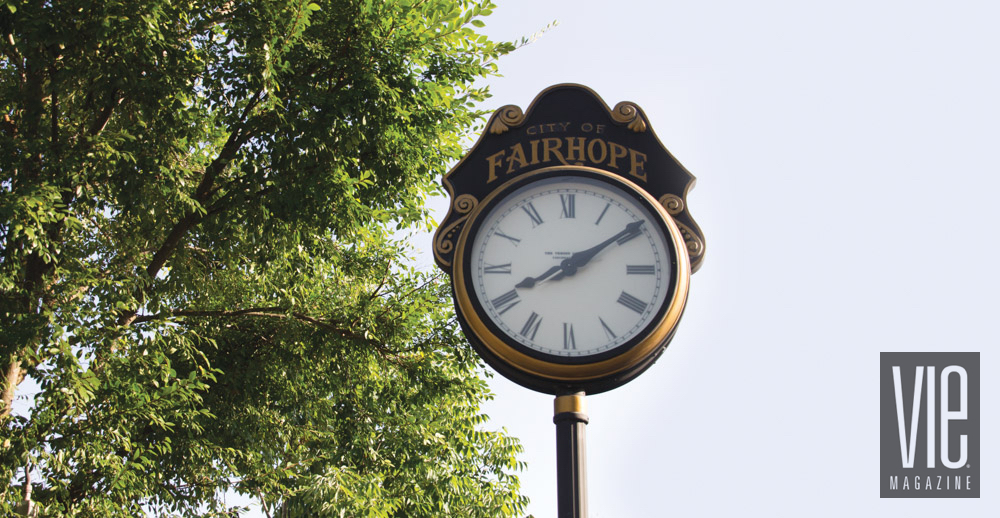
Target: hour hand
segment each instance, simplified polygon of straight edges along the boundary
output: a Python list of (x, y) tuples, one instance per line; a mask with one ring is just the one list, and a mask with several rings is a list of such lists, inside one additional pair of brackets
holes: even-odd
[(555, 265), (541, 275), (537, 277), (527, 277), (514, 286), (517, 288), (532, 288), (536, 283), (549, 277), (559, 271), (563, 267), (560, 265)]

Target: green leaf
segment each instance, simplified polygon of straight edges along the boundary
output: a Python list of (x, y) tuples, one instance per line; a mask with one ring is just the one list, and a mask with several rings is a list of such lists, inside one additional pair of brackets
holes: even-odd
[[(255, 2), (251, 8), (183, 2), (103, 2), (98, 9), (77, 9), (63, 2), (7, 3), (20, 52), (29, 52), (32, 69), (46, 72), (36, 82), (17, 67), (0, 67), (0, 93), (18, 134), (0, 130), (0, 306), (6, 318), (0, 328), (0, 344), (38, 389), (27, 411), (0, 424), (12, 439), (0, 452), (0, 471), (15, 487), (24, 483), (23, 466), (31, 459), (36, 502), (46, 516), (230, 515), (222, 498), (233, 491), (259, 498), (271, 509), (294, 505), (299, 515), (431, 517), (449, 513), (473, 518), (523, 515), (516, 476), (519, 445), (505, 434), (488, 432), (479, 406), (490, 397), (475, 353), (457, 330), (446, 276), (407, 264), (414, 252), (393, 233), (433, 225), (424, 200), (443, 191), (439, 180), (461, 154), (464, 140), (483, 121), (477, 105), (489, 93), (475, 84), (494, 73), (496, 58), (514, 48), (476, 33), (492, 3), (454, 0), (352, 1), (321, 10), (322, 2)], [(18, 505), (22, 492), (0, 494), (0, 516)]]

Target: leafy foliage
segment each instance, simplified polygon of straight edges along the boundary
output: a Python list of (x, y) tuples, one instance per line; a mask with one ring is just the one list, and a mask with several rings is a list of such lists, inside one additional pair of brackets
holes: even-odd
[[(439, 189), (437, 179), (461, 152), (460, 138), (481, 116), (474, 105), (488, 94), (473, 82), (495, 72), (494, 60), (514, 47), (490, 41), (475, 30), (494, 7), (490, 1), (440, 0), (268, 0), (32, 1), (2, 0), (0, 4), (0, 310), (0, 362), (3, 399), (0, 414), (0, 475), (11, 483), (0, 495), (0, 514), (39, 512), (46, 516), (131, 516), (148, 513), (231, 517), (221, 497), (230, 489), (254, 496), (270, 514), (356, 517), (509, 516), (522, 512), (526, 501), (517, 494), (518, 443), (501, 432), (484, 431), (479, 405), (490, 393), (477, 374), (479, 361), (457, 333), (444, 280), (405, 266), (406, 249), (388, 237), (392, 229), (429, 222), (423, 199)], [(24, 379), (37, 383), (38, 394), (17, 394)], [(29, 410), (11, 412), (19, 397)]]

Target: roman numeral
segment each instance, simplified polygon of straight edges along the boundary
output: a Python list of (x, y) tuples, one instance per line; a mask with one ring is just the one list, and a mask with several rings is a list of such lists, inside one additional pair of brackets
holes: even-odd
[(623, 291), (619, 297), (617, 302), (634, 311), (641, 314), (646, 310), (647, 304), (634, 296), (624, 291)]
[(521, 240), (505, 234), (501, 232), (498, 230), (495, 234), (500, 237), (507, 239), (516, 247)]
[(542, 318), (534, 312), (531, 313), (519, 334), (534, 340), (536, 334)]
[(491, 300), (491, 304), (498, 310), (500, 315), (501, 315), (520, 302), (518, 295), (515, 289), (508, 292), (496, 298)]
[(605, 214), (609, 208), (611, 203), (607, 203), (606, 205), (595, 222), (595, 225), (599, 225)]
[(531, 220), (533, 228), (540, 225), (544, 222), (540, 216), (538, 212), (531, 202), (530, 202), (525, 205), (521, 207)]
[(560, 198), (562, 209), (561, 217), (566, 218), (575, 218), (575, 194), (559, 194)]
[(485, 274), (511, 274), (511, 263), (505, 263), (507, 264), (495, 265), (486, 264), (483, 270)]
[(626, 265), (626, 271), (627, 275), (655, 275), (655, 265)]
[(564, 349), (576, 349), (574, 333), (572, 324), (563, 323)]
[(599, 320), (604, 331), (609, 338), (610, 339), (614, 340), (617, 336), (603, 320), (603, 319), (599, 317)]

